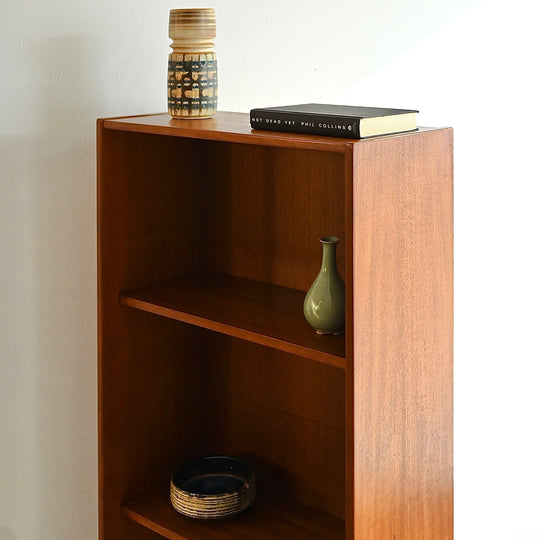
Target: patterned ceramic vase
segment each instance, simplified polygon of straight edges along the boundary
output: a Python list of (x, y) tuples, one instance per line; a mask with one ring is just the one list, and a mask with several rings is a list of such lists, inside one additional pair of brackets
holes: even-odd
[(338, 334), (343, 332), (345, 327), (345, 286), (337, 268), (336, 257), (336, 248), (339, 238), (330, 236), (320, 238), (323, 248), (322, 264), (319, 273), (307, 293), (304, 302), (304, 314), (307, 321), (319, 334)]
[(171, 46), (173, 52), (169, 55), (168, 74), (168, 112), (174, 118), (208, 118), (215, 114), (217, 107), (218, 84), (217, 79), (217, 61), (212, 40), (216, 37), (216, 24), (214, 8), (203, 9), (176, 9), (170, 11), (169, 26), (169, 36), (173, 42)]

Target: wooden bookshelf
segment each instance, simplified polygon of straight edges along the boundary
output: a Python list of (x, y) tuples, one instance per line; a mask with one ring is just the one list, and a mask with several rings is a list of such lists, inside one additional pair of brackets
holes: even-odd
[[(100, 538), (107, 540), (331, 539), (335, 540), (452, 539), (452, 129), (422, 129), (413, 133), (357, 140), (250, 130), (247, 114), (219, 113), (211, 120), (177, 121), (163, 115), (98, 120), (98, 276)], [(167, 486), (172, 472), (191, 459), (214, 453), (241, 456), (256, 468), (258, 494), (253, 508), (232, 519), (213, 521), (192, 520), (179, 515), (169, 503)], [(318, 336), (303, 319), (302, 301), (321, 264), (320, 235), (339, 236), (338, 266), (346, 284), (346, 330), (343, 336)]]

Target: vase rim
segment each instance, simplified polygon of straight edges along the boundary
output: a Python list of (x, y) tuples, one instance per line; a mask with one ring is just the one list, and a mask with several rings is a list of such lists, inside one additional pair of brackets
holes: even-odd
[(333, 236), (323, 236), (320, 238), (320, 242), (324, 244), (337, 244), (339, 241), (339, 237)]

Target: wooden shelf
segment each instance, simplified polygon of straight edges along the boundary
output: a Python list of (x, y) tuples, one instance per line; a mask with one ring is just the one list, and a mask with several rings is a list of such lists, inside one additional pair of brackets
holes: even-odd
[(124, 305), (204, 328), (341, 368), (345, 369), (345, 336), (318, 336), (304, 319), (302, 309), (305, 292), (223, 274), (205, 273), (188, 276), (169, 282), (122, 294), (120, 298)]
[(251, 508), (236, 517), (223, 520), (197, 520), (185, 517), (174, 510), (170, 504), (168, 487), (164, 487), (124, 505), (123, 509), (129, 518), (138, 523), (170, 540), (272, 540), (279, 539), (302, 540), (343, 540), (345, 536), (345, 526), (343, 521), (312, 508), (294, 501), (284, 501), (279, 499), (265, 500), (257, 498)]

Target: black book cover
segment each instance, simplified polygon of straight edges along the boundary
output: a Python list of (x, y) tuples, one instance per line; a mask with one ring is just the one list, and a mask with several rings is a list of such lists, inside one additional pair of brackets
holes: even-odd
[[(277, 107), (257, 108), (250, 110), (250, 124), (253, 129), (294, 132), (343, 137), (344, 138), (361, 138), (361, 122), (365, 119), (372, 119), (376, 121), (385, 117), (406, 118), (411, 117), (419, 111), (408, 109), (403, 109), (322, 104), (312, 103)], [(404, 130), (402, 125), (392, 124), (392, 118), (390, 122), (381, 123), (378, 134), (412, 130), (416, 129), (416, 124), (406, 125)], [(372, 126), (376, 126), (372, 121)]]

